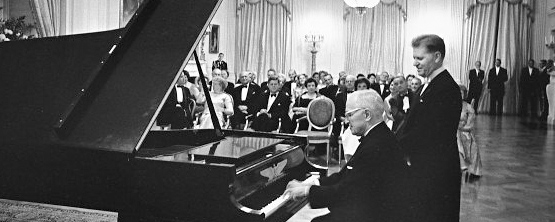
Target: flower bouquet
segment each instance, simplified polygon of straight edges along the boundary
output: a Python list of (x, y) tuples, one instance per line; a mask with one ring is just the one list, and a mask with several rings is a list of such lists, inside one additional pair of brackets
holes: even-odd
[(34, 28), (34, 25), (25, 23), (24, 18), (25, 20), (25, 16), (20, 16), (22, 17), (15, 18), (11, 18), (7, 20), (0, 20), (0, 42), (7, 41), (21, 40), (26, 39), (32, 38), (35, 36), (33, 35), (29, 35), (23, 34), (27, 32), (32, 28)]

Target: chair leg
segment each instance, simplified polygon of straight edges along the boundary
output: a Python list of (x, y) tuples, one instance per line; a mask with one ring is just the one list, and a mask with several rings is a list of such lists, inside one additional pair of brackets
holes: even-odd
[(341, 168), (341, 163), (342, 157), (341, 153), (343, 152), (341, 152), (342, 148), (342, 144), (340, 143), (338, 143), (338, 163)]
[(326, 149), (326, 164), (329, 172), (330, 166), (330, 145), (329, 141), (328, 141)]

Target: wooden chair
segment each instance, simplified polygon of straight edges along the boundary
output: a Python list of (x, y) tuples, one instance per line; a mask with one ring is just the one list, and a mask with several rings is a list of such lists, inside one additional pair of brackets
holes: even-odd
[[(330, 140), (333, 129), (333, 123), (335, 120), (335, 108), (334, 104), (332, 100), (326, 97), (322, 96), (315, 99), (310, 102), (307, 108), (307, 116), (297, 119), (297, 126), (295, 130), (295, 134), (304, 135), (308, 136), (309, 144), (326, 144), (326, 169), (329, 168), (330, 156)], [(299, 131), (299, 123), (302, 121), (308, 121), (309, 125), (307, 130)], [(313, 129), (320, 130), (326, 130), (324, 131), (313, 131)]]

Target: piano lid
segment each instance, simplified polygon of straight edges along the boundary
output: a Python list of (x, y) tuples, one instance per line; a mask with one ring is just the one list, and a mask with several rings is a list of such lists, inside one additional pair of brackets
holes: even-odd
[[(2, 126), (1, 135), (7, 135), (0, 142), (27, 143), (26, 139), (37, 135), (26, 132), (33, 127), (33, 122), (39, 122), (37, 133), (40, 137), (44, 137), (44, 120), (51, 121), (47, 127), (51, 132), (53, 124), (57, 133), (50, 132), (49, 138), (57, 138), (58, 142), (77, 147), (131, 153), (139, 146), (149, 130), (178, 76), (195, 49), (222, 0), (146, 0), (125, 28), (119, 31), (119, 35), (115, 35), (103, 54), (95, 61), (96, 67), (77, 75), (85, 75), (87, 80), (79, 82), (81, 87), (67, 95), (67, 90), (61, 89), (66, 95), (56, 95), (47, 97), (59, 78), (55, 72), (41, 76), (45, 78), (35, 81), (30, 76), (26, 90), (38, 87), (46, 91), (44, 96), (38, 93), (34, 93), (36, 100), (45, 100), (49, 103), (56, 103), (56, 97), (74, 97), (63, 104), (57, 104), (56, 108), (63, 107), (56, 117), (52, 119), (52, 110), (57, 110), (42, 104), (31, 107), (16, 98), (27, 98), (25, 89), (10, 87), (0, 89), (0, 93), (8, 93), (17, 97), (8, 104), (3, 104), (12, 107), (3, 114), (16, 117), (21, 120), (25, 119), (21, 113), (26, 113), (28, 119), (20, 124), (1, 119), (0, 124), (7, 122), (15, 129), (16, 133), (7, 126)], [(19, 43), (1, 43), (15, 45), (26, 45), (26, 40)], [(68, 60), (66, 66), (81, 65)], [(49, 87), (41, 86), (41, 81), (45, 81)], [(39, 73), (41, 67), (34, 67)], [(53, 53), (46, 57), (58, 56)], [(8, 84), (13, 80), (5, 79)], [(68, 69), (59, 66), (59, 70)], [(42, 115), (46, 111), (50, 116)], [(31, 100), (31, 104), (37, 103)]]

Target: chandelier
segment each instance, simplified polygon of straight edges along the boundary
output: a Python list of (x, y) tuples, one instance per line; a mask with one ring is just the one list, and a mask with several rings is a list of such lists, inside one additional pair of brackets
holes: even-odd
[(359, 14), (365, 14), (367, 8), (371, 8), (377, 5), (380, 1), (381, 0), (344, 0), (344, 1), (348, 6), (356, 9)]

